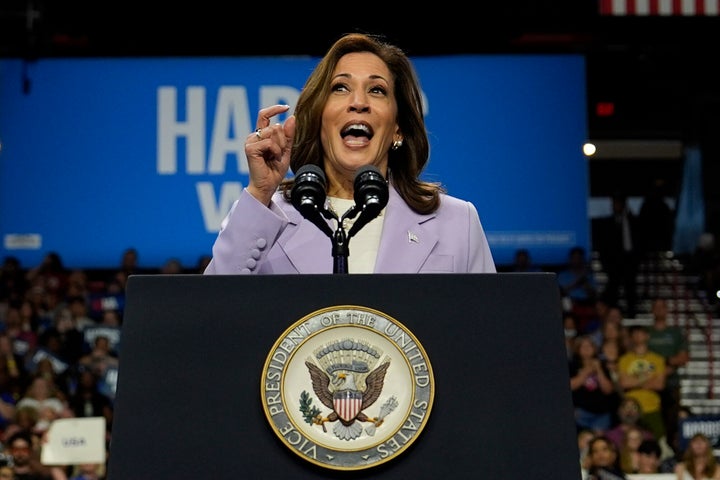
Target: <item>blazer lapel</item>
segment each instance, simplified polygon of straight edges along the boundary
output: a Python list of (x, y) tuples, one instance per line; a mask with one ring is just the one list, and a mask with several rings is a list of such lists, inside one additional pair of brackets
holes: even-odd
[(392, 186), (389, 192), (389, 198), (385, 213), (383, 228), (375, 268), (375, 273), (417, 273), (438, 241), (438, 236), (424, 228), (423, 223), (435, 217), (435, 214), (421, 215), (411, 210)]
[[(434, 218), (436, 214), (422, 215), (412, 211), (391, 186), (389, 195), (375, 269), (375, 273), (418, 273), (438, 240), (438, 236), (424, 227), (423, 223)], [(288, 230), (283, 235), (287, 240), (280, 239), (279, 242), (288, 258), (298, 272), (303, 274), (332, 273), (334, 260), (332, 256), (332, 240), (325, 235), (318, 236), (318, 228), (310, 222), (303, 222), (303, 216), (288, 202), (283, 208), (289, 220)]]
[(290, 223), (287, 228), (293, 230), (287, 237), (287, 241), (279, 241), (288, 258), (300, 274), (319, 273), (333, 273), (332, 240), (320, 231), (322, 236), (318, 236), (319, 228), (310, 222), (304, 222), (301, 214), (291, 206), (284, 209)]

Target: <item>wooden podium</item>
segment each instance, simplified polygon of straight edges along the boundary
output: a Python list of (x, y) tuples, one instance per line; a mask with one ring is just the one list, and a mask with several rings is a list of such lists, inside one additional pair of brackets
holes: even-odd
[[(325, 478), (422, 479), (453, 478), (573, 480), (581, 479), (559, 296), (554, 273), (500, 273), (496, 274), (281, 275), (265, 276), (138, 275), (129, 277), (122, 334), (121, 355), (109, 464), (109, 480), (143, 480), (204, 478), (223, 479)], [(307, 462), (281, 442), (263, 410), (260, 392), (262, 370), (272, 347), (289, 325), (310, 313), (336, 305), (363, 306), (390, 314), (414, 333), (431, 361), (435, 384), (434, 403), (425, 428), (407, 450), (386, 463), (358, 470), (340, 471)]]

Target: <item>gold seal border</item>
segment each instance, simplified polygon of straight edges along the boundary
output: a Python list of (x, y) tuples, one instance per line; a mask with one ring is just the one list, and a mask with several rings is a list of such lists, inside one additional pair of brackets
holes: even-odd
[[(426, 426), (434, 402), (435, 382), (430, 361), (421, 343), (407, 327), (392, 316), (372, 308), (354, 305), (339, 305), (314, 311), (298, 320), (287, 328), (274, 343), (267, 356), (260, 381), (261, 400), (266, 417), (275, 434), (292, 452), (309, 462), (319, 466), (335, 470), (360, 470), (385, 463), (401, 454), (415, 442)], [(366, 448), (334, 448), (326, 443), (317, 442), (306, 435), (287, 412), (285, 397), (285, 375), (296, 359), (294, 354), (313, 337), (339, 327), (359, 328), (364, 332), (370, 331), (390, 342), (405, 359), (413, 391), (406, 415), (396, 428)], [(311, 382), (308, 378), (308, 388), (312, 390)]]

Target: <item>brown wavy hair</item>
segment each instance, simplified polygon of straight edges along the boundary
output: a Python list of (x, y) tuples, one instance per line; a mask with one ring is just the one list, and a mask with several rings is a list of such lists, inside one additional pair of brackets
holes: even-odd
[[(332, 76), (338, 62), (343, 56), (350, 53), (367, 52), (377, 55), (388, 67), (392, 75), (397, 106), (398, 125), (403, 136), (403, 144), (399, 149), (389, 151), (388, 166), (388, 177), (399, 194), (414, 211), (424, 214), (434, 212), (439, 206), (440, 196), (445, 190), (440, 183), (422, 181), (418, 178), (429, 160), (429, 142), (424, 121), (421, 91), (417, 75), (411, 62), (402, 49), (385, 41), (379, 36), (360, 33), (350, 33), (341, 37), (333, 44), (306, 81), (295, 108), (296, 126), (291, 154), (290, 167), (296, 173), (303, 165), (314, 164), (323, 168), (324, 153), (320, 137), (322, 113), (331, 92)], [(285, 197), (289, 199), (294, 179), (287, 179), (279, 186)]]
[(717, 461), (714, 455), (712, 442), (710, 441), (709, 437), (701, 433), (695, 433), (688, 442), (682, 459), (685, 465), (686, 470), (694, 477), (697, 459), (693, 454), (690, 444), (697, 439), (701, 439), (705, 442), (707, 449), (705, 460), (705, 465), (702, 471), (703, 475), (709, 478), (713, 477), (717, 468), (718, 468)]

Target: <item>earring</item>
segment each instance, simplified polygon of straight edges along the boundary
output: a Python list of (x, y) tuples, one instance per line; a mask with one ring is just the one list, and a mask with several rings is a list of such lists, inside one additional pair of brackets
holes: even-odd
[(395, 140), (392, 145), (392, 150), (398, 150), (403, 144), (402, 138), (398, 140)]

